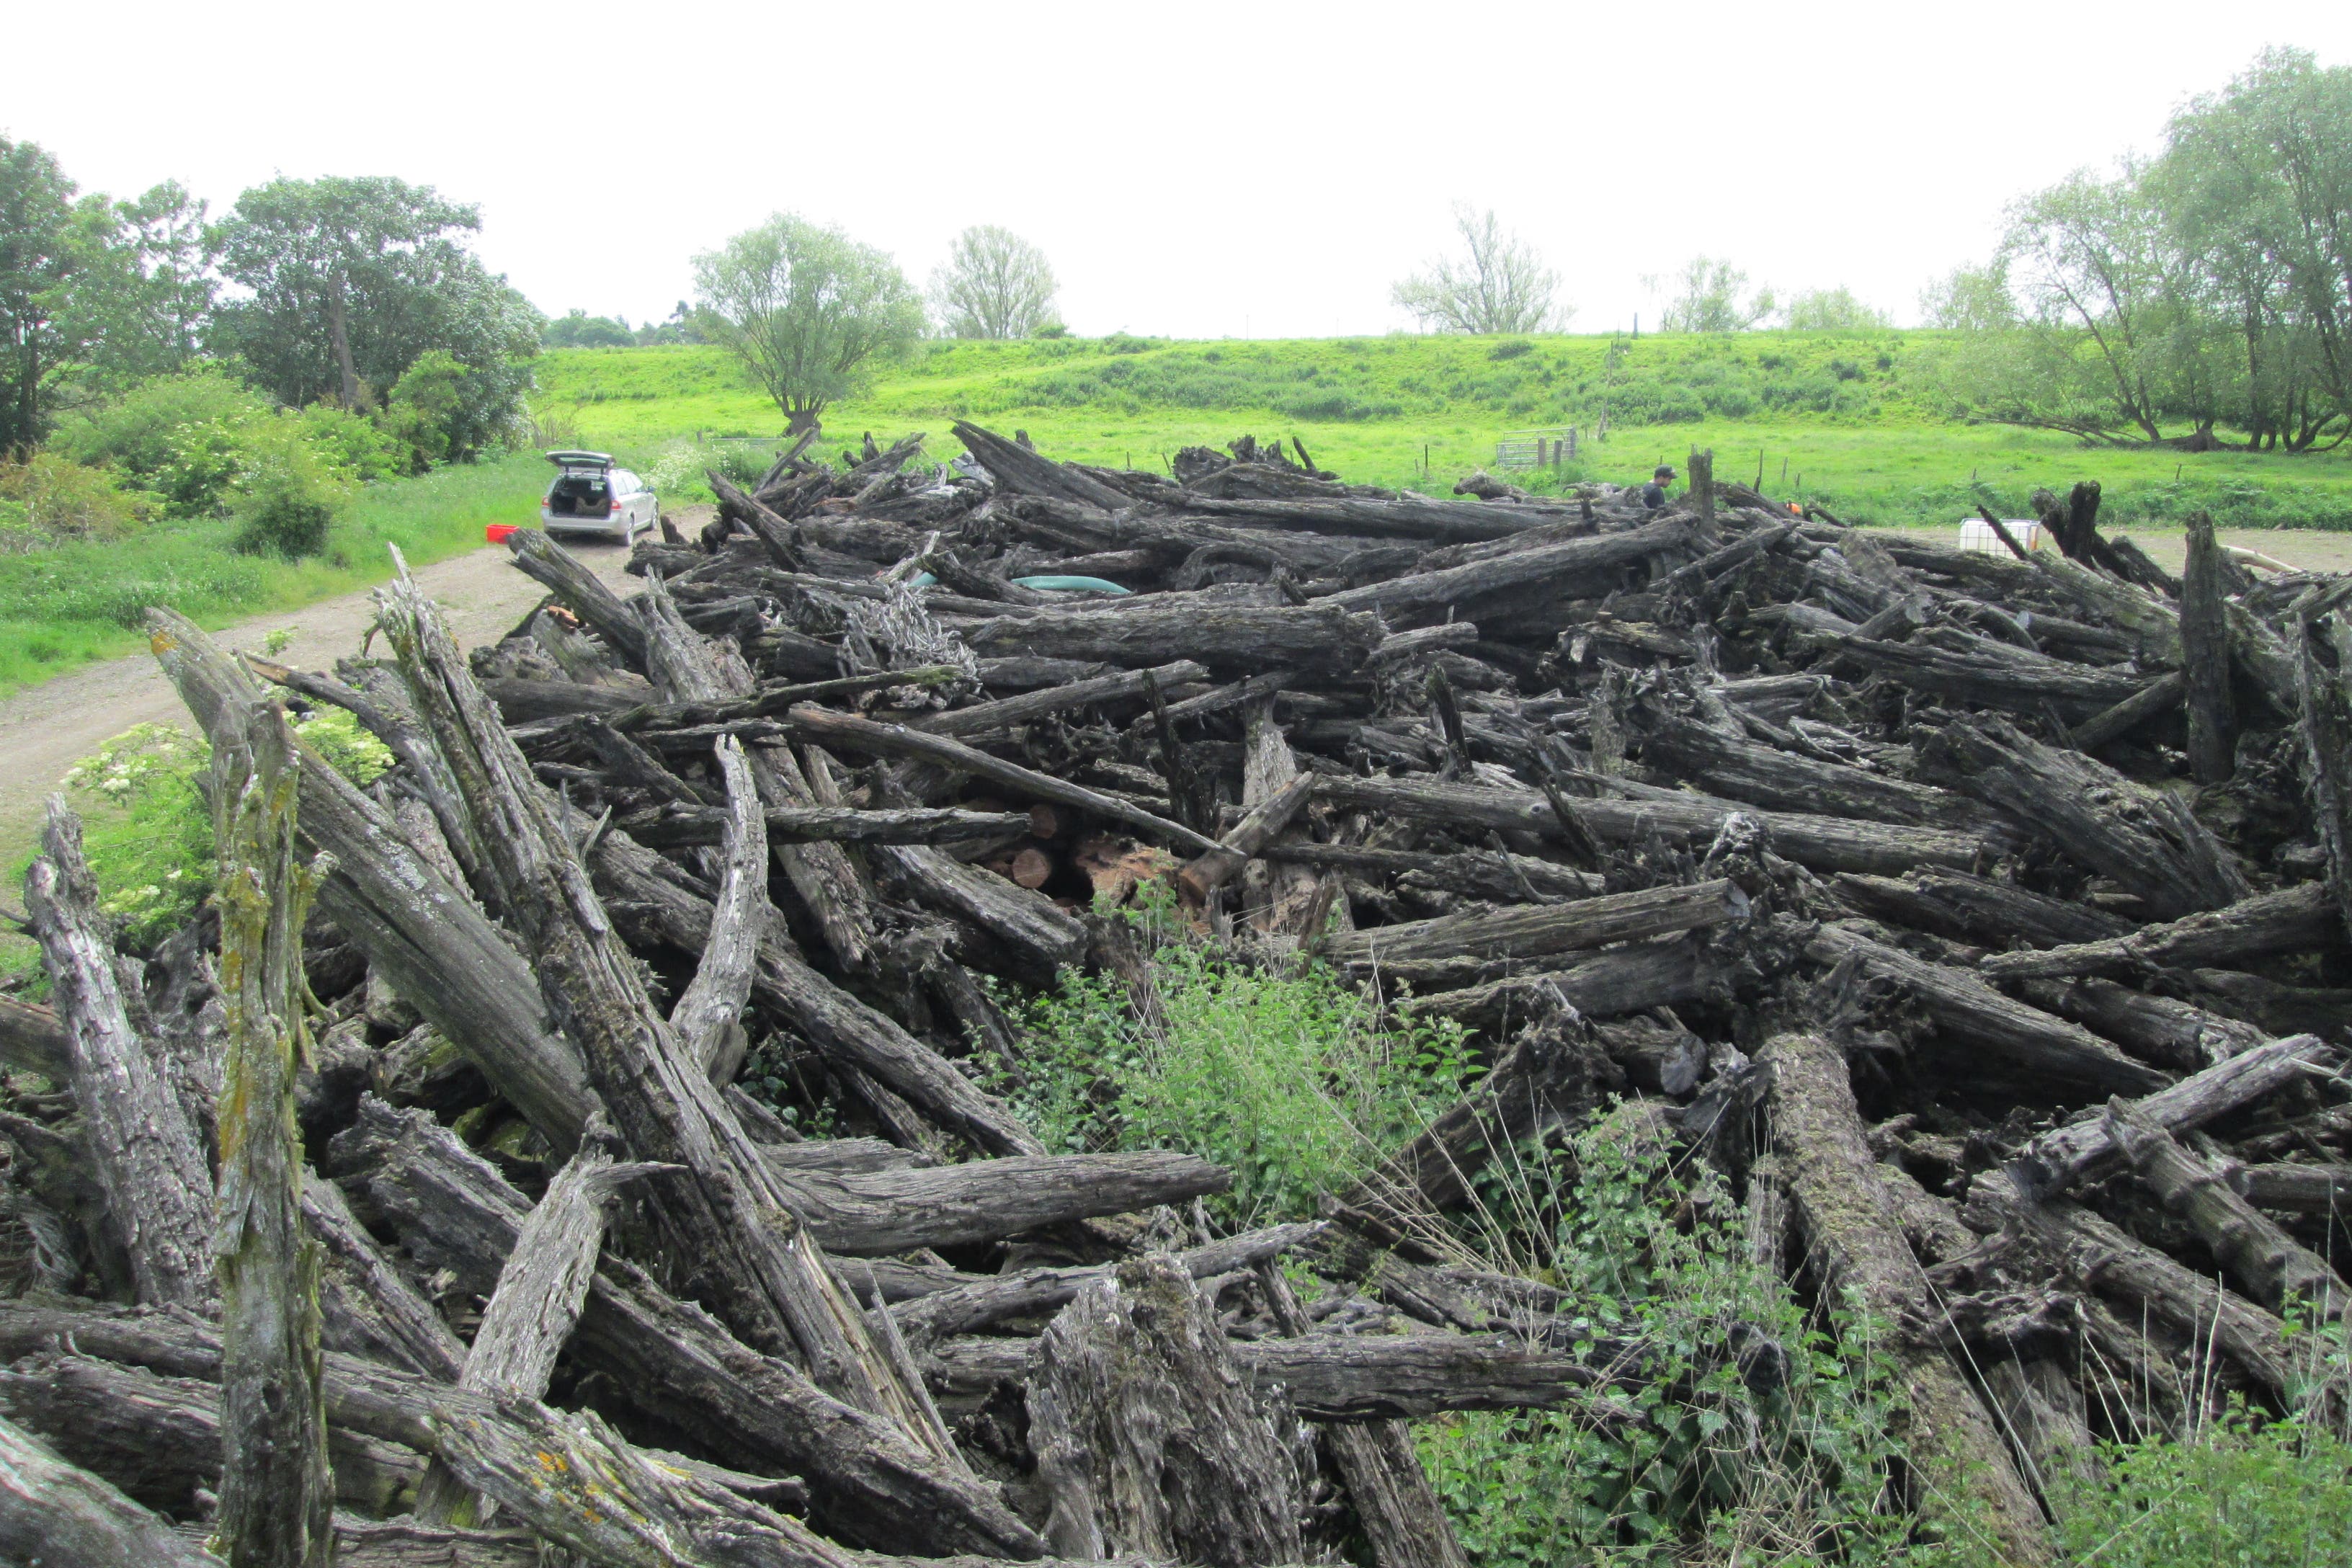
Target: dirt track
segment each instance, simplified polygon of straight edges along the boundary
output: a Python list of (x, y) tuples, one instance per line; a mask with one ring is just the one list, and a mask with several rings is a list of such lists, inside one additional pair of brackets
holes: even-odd
[[(186, 713), (151, 657), (135, 656), (88, 666), (0, 701), (0, 868), (14, 868), (31, 847), (44, 802), (71, 764), (110, 737), (143, 721), (184, 721)], [(445, 611), (461, 647), (498, 638), (543, 595), (544, 589), (509, 566), (507, 550), (493, 545), (420, 569), (416, 578)], [(296, 665), (323, 668), (356, 649), (373, 616), (370, 597), (364, 590), (293, 611), (259, 616), (213, 634), (226, 647), (259, 650), (269, 632), (287, 628), (295, 634), (278, 657)], [(619, 586), (625, 580), (625, 552), (610, 545), (583, 542), (572, 546), (604, 579)]]

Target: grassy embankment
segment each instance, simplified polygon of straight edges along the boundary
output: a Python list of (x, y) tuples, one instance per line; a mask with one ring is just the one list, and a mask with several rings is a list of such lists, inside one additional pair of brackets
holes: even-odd
[[(2107, 490), (2105, 516), (2118, 525), (2160, 528), (2203, 506), (2226, 526), (2352, 529), (2352, 450), (2305, 457), (2090, 448), (2065, 436), (1948, 420), (1934, 390), (1933, 366), (1946, 333), (1891, 331), (1859, 333), (1761, 332), (1731, 337), (1405, 338), (1181, 342), (1136, 339), (940, 344), (825, 416), (830, 437), (932, 431), (934, 456), (951, 454), (950, 418), (1024, 429), (1052, 456), (1153, 468), (1185, 444), (1221, 446), (1242, 433), (1302, 438), (1318, 462), (1352, 480), (1442, 490), (1492, 458), (1496, 437), (1511, 428), (1580, 426), (1586, 477), (1625, 480), (1700, 447), (1714, 448), (1720, 476), (1753, 480), (1760, 467), (1768, 492), (1812, 500), (1856, 521), (1945, 525), (1973, 511), (1980, 487), (2005, 514), (2019, 515), (2033, 488), (2095, 477)], [(657, 448), (684, 437), (773, 435), (781, 418), (715, 348), (559, 351), (541, 362), (539, 408), (574, 420), (583, 437), (649, 463)], [(1591, 439), (1605, 410), (1609, 435)]]
[(209, 627), (271, 611), (290, 609), (383, 581), (392, 574), (387, 545), (397, 545), (415, 566), (481, 546), (488, 522), (530, 521), (546, 469), (534, 455), (472, 467), (451, 468), (416, 479), (366, 487), (337, 525), (325, 555), (302, 562), (234, 553), (228, 543), (236, 525), (227, 520), (164, 524), (114, 542), (84, 543), (0, 559), (0, 695), (96, 659), (143, 649), (140, 616), (146, 605), (168, 603)]

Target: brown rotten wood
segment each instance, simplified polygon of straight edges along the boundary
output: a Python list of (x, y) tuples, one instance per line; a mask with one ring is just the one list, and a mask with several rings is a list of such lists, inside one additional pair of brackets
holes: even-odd
[[(1853, 1291), (1873, 1316), (1885, 1324), (1935, 1317), (1935, 1294), (1905, 1239), (1897, 1209), (1880, 1186), (1840, 1047), (1816, 1035), (1787, 1034), (1772, 1039), (1759, 1057), (1773, 1071), (1769, 1107), (1778, 1168), (1813, 1262), (1832, 1291)], [(1919, 1477), (1916, 1504), (1925, 1518), (1942, 1521), (1956, 1533), (1983, 1532), (2006, 1563), (2042, 1563), (2051, 1560), (2040, 1508), (2014, 1468), (2000, 1430), (1944, 1348), (1899, 1335), (1889, 1347), (1905, 1391), (1904, 1440), (1909, 1464)]]
[(219, 984), (225, 1006), (226, 1061), (217, 1118), (219, 1147), (217, 1259), (223, 1348), (220, 1536), (237, 1568), (323, 1568), (331, 1558), (333, 1502), (320, 1385), (320, 1246), (306, 1234), (299, 1199), (305, 1167), (295, 1117), (298, 1071), (308, 1054), (301, 947), (310, 872), (296, 858), (298, 770), (280, 713), (257, 703), (239, 703), (213, 754), (212, 795), (220, 866), (213, 900), (220, 920)]
[(1195, 900), (1202, 900), (1231, 879), (1276, 835), (1280, 833), (1315, 794), (1316, 781), (1313, 774), (1300, 774), (1252, 805), (1240, 822), (1222, 838), (1217, 847), (1195, 858), (1177, 872), (1178, 884)]
[(810, 1238), (790, 1221), (793, 1207), (736, 1118), (646, 994), (640, 972), (612, 926), (555, 803), (538, 782), (467, 670), (434, 607), (404, 574), (379, 595), (380, 614), (418, 713), (458, 782), (512, 922), (534, 952), (541, 999), (580, 1050), (628, 1151), (635, 1158), (685, 1166), (688, 1175), (664, 1184), (656, 1205), (675, 1246), (695, 1259), (724, 1316), (755, 1348), (801, 1356), (821, 1388), (919, 1433), (919, 1394), (899, 1387)]
[(25, 899), (71, 1054), (70, 1085), (82, 1110), (97, 1181), (127, 1248), (139, 1296), (146, 1303), (214, 1310), (212, 1175), (199, 1134), (160, 1063), (134, 1028), (93, 877), (82, 851), (80, 823), (59, 795), (49, 798), (41, 851), (26, 871)]

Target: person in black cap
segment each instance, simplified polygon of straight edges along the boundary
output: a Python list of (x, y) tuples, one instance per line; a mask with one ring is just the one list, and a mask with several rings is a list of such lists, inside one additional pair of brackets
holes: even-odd
[(1641, 489), (1639, 494), (1644, 509), (1656, 510), (1664, 507), (1666, 498), (1665, 487), (1675, 479), (1675, 471), (1670, 466), (1661, 465), (1654, 471), (1651, 481)]

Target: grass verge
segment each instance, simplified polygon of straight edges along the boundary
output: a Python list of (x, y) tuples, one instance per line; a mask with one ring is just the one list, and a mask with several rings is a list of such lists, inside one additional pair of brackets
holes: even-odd
[(143, 650), (141, 615), (149, 605), (169, 604), (209, 629), (261, 613), (295, 608), (383, 582), (392, 574), (386, 545), (396, 545), (417, 566), (482, 546), (488, 523), (530, 521), (546, 469), (537, 455), (519, 455), (495, 462), (444, 468), (420, 478), (367, 486), (334, 526), (322, 555), (300, 561), (235, 553), (229, 543), (237, 525), (226, 520), (167, 525), (110, 542), (80, 543), (0, 559), (0, 696), (94, 660)]

